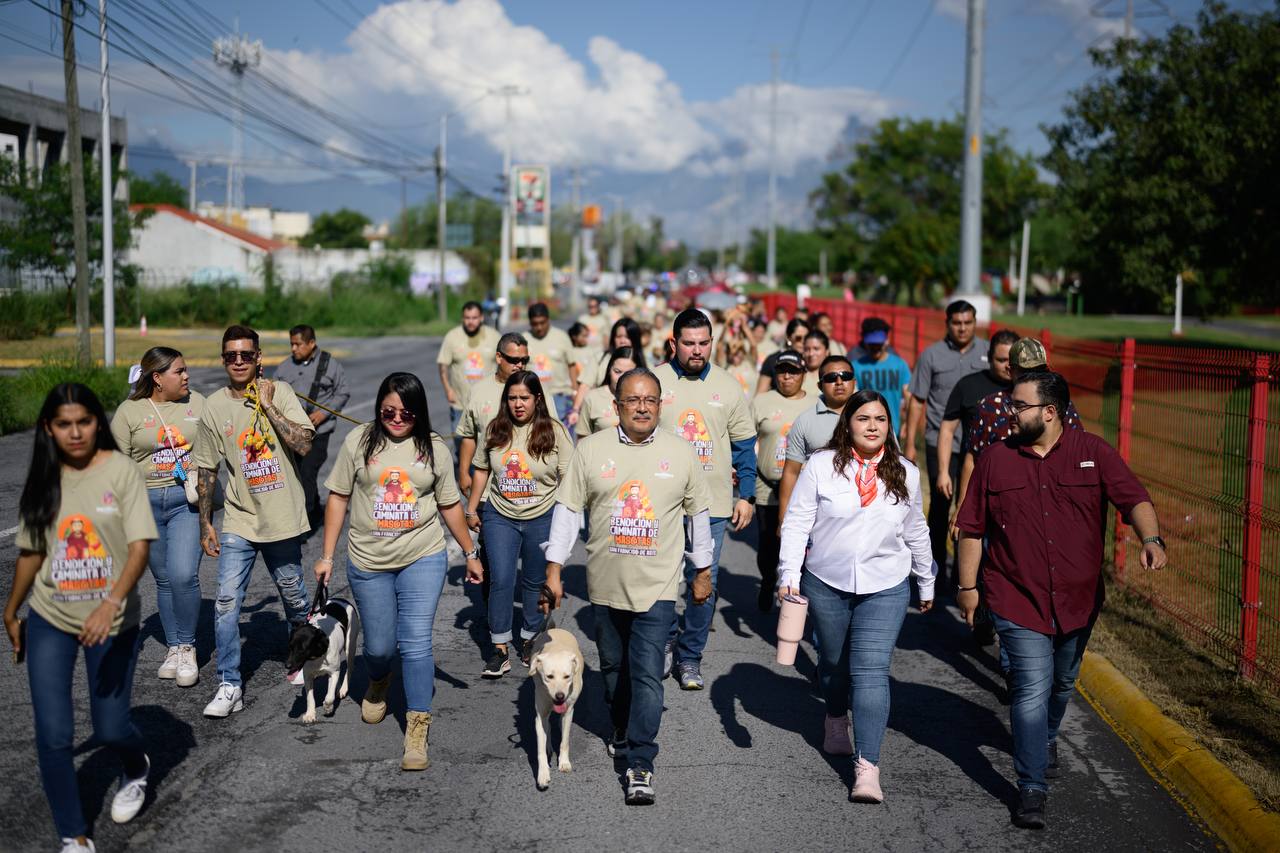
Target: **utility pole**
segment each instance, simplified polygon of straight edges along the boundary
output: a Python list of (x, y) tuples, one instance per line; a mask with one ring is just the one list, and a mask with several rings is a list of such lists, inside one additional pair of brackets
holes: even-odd
[(510, 261), (512, 236), (512, 209), (514, 201), (514, 189), (511, 179), (511, 97), (526, 94), (528, 90), (511, 84), (492, 89), (490, 93), (504, 97), (505, 120), (504, 127), (504, 154), (502, 178), (503, 200), (502, 231), (500, 245), (501, 256), (500, 263), (499, 298), (501, 309), (499, 326), (504, 329), (509, 320), (511, 281)]
[(581, 295), (581, 277), (580, 273), (581, 253), (582, 218), (580, 191), (582, 182), (582, 178), (578, 167), (574, 166), (571, 171), (571, 185), (572, 189), (571, 204), (573, 212), (573, 222), (571, 252), (570, 298), (569, 303), (571, 311), (576, 312), (580, 309)]
[(1125, 39), (1131, 39), (1135, 14), (1134, 5), (1134, 0), (1126, 0), (1125, 27)]
[(436, 151), (437, 203), (437, 212), (438, 226), (437, 233), (439, 274), (437, 299), (439, 319), (445, 321), (448, 315), (446, 269), (445, 251), (447, 247), (446, 176), (447, 134), (447, 114), (441, 116), (441, 130), (440, 143)]
[(258, 66), (261, 61), (262, 42), (258, 40), (251, 41), (238, 32), (238, 16), (236, 22), (236, 33), (232, 36), (217, 38), (213, 44), (213, 58), (216, 64), (228, 67), (232, 74), (235, 88), (232, 157), (229, 166), (228, 208), (224, 213), (224, 220), (230, 224), (232, 207), (239, 209), (244, 207), (243, 170), (241, 164), (243, 153), (243, 77), (247, 70)]
[(778, 59), (778, 52), (775, 48), (770, 54), (771, 68), (770, 121), (769, 146), (768, 224), (766, 276), (768, 288), (777, 289), (776, 268), (776, 225), (777, 203), (777, 168), (776, 164), (777, 146)]
[(1024, 315), (1027, 282), (1028, 278), (1028, 263), (1030, 232), (1030, 220), (1024, 218), (1020, 262), (1017, 313), (1018, 317)]
[(611, 194), (607, 196), (614, 202), (613, 221), (613, 243), (610, 254), (610, 264), (616, 277), (615, 288), (621, 286), (622, 277), (625, 231), (623, 227), (623, 221), (624, 201), (622, 196), (617, 194)]
[(101, 73), (101, 115), (100, 166), (102, 175), (103, 285), (104, 363), (107, 368), (115, 366), (115, 320), (113, 255), (114, 249), (113, 228), (112, 155), (110, 118), (109, 69), (107, 35), (106, 0), (99, 0), (100, 63)]
[(82, 145), (77, 82), (73, 0), (61, 0), (65, 95), (67, 119), (67, 150), (70, 169), (75, 269), (77, 342), (77, 359), (79, 364), (86, 367), (91, 364), (90, 313), (88, 271), (88, 243)]
[(197, 180), (197, 161), (193, 160), (187, 162), (190, 171), (188, 200), (189, 202), (189, 210), (195, 211), (197, 204), (196, 194)]
[(409, 235), (407, 213), (407, 176), (401, 175), (400, 179), (401, 187), (400, 222), (401, 239), (403, 248), (408, 248), (408, 243)]
[[(960, 279), (959, 293), (972, 302), (980, 293), (981, 234), (982, 230), (981, 208), (983, 179), (982, 148), (982, 130), (983, 34), (985, 23), (985, 0), (968, 0), (965, 108), (965, 143), (962, 206)], [(983, 323), (989, 318), (989, 311), (983, 312), (980, 305), (978, 320)]]

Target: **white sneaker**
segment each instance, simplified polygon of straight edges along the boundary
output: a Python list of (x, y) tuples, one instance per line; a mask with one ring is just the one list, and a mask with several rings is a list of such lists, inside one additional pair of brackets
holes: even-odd
[(92, 840), (87, 838), (84, 844), (79, 843), (75, 838), (61, 838), (62, 845), (60, 853), (95, 853), (96, 849)]
[(243, 710), (243, 693), (241, 687), (224, 682), (221, 683), (215, 696), (205, 707), (203, 713), (205, 717), (224, 718), (235, 712)]
[(164, 661), (157, 671), (157, 675), (160, 679), (171, 680), (176, 678), (179, 667), (179, 658), (180, 646), (174, 646), (168, 648), (166, 656)]
[(194, 646), (188, 645), (178, 646), (178, 662), (176, 670), (176, 682), (179, 687), (190, 687), (199, 682), (199, 669)]
[(127, 823), (135, 817), (141, 809), (145, 801), (150, 764), (149, 757), (144, 756), (147, 765), (142, 777), (131, 779), (121, 776), (119, 787), (112, 801), (111, 814), (113, 821), (119, 824)]

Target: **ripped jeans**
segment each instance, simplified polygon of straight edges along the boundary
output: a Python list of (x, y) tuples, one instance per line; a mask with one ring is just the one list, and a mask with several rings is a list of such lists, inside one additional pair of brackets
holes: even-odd
[(297, 537), (269, 543), (255, 543), (233, 534), (223, 533), (220, 538), (221, 551), (218, 566), (218, 591), (215, 603), (215, 638), (217, 650), (217, 668), (220, 681), (238, 686), (242, 684), (240, 672), (241, 646), (239, 624), (240, 611), (256, 559), (260, 552), (279, 592), (290, 627), (306, 620), (310, 606), (309, 597), (302, 577), (301, 556), (301, 539)]

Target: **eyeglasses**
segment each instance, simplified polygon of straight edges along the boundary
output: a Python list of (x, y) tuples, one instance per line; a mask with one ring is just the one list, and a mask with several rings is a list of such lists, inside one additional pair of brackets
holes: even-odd
[(633, 396), (620, 399), (619, 403), (626, 408), (633, 409), (638, 408), (642, 403), (649, 407), (654, 407), (658, 406), (661, 398), (649, 396), (643, 397)]
[(509, 356), (499, 350), (496, 354), (509, 364), (519, 366), (523, 366), (528, 364), (530, 360), (529, 356), (521, 357), (515, 357)]
[(257, 357), (257, 350), (253, 351), (226, 351), (222, 353), (222, 359), (225, 365), (230, 365), (239, 363), (248, 364), (253, 364)]
[(846, 382), (850, 382), (854, 380), (855, 376), (854, 372), (850, 371), (832, 371), (821, 376), (820, 381), (824, 384), (831, 384), (839, 381)]
[(1038, 404), (1028, 404), (1010, 399), (1004, 401), (1003, 409), (1007, 412), (1015, 415), (1032, 409), (1053, 405), (1052, 403)]
[(410, 410), (404, 409), (398, 409), (391, 407), (383, 407), (380, 412), (381, 421), (389, 423), (394, 422), (398, 420), (403, 423), (410, 424), (416, 422), (416, 414)]
[(803, 368), (792, 366), (779, 366), (774, 369), (777, 374), (802, 375), (805, 372)]

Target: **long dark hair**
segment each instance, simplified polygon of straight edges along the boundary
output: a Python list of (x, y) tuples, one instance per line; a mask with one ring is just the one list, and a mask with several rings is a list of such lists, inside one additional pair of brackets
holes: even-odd
[(641, 350), (638, 358), (634, 348), (628, 346), (615, 349), (609, 356), (601, 386), (608, 387), (609, 383), (609, 378), (614, 364), (618, 359), (625, 359), (632, 360), (635, 367), (644, 367), (643, 354)]
[(54, 387), (45, 398), (38, 416), (29, 471), (19, 503), (19, 515), (23, 524), (34, 533), (41, 552), (47, 551), (46, 531), (56, 519), (61, 503), (61, 474), (62, 456), (48, 427), (62, 405), (83, 405), (96, 420), (96, 449), (117, 450), (103, 405), (91, 389), (81, 383), (63, 383)]
[(142, 400), (150, 398), (155, 390), (154, 373), (164, 373), (171, 367), (174, 361), (183, 357), (181, 352), (173, 348), (162, 346), (155, 346), (145, 352), (140, 362), (141, 374), (129, 396), (129, 400)]
[(609, 343), (605, 353), (611, 355), (615, 349), (614, 342), (618, 328), (625, 329), (631, 348), (634, 352), (633, 358), (637, 363), (637, 367), (646, 367), (644, 359), (643, 333), (639, 324), (633, 319), (625, 317), (615, 322), (610, 331)]
[(362, 448), (365, 465), (383, 448), (391, 437), (381, 418), (381, 410), (384, 399), (392, 393), (399, 394), (403, 408), (416, 416), (411, 434), (418, 454), (425, 459), (430, 467), (434, 467), (433, 438), (425, 390), (419, 378), (415, 374), (404, 372), (395, 372), (384, 378), (379, 386), (375, 400), (374, 418), (367, 431)]
[(908, 500), (905, 466), (898, 449), (896, 441), (891, 433), (892, 417), (886, 397), (873, 390), (862, 390), (856, 392), (846, 403), (838, 420), (830, 442), (825, 449), (835, 450), (833, 465), (835, 473), (848, 479), (848, 468), (856, 456), (851, 425), (854, 414), (864, 405), (876, 403), (882, 406), (888, 418), (889, 429), (884, 446), (884, 454), (876, 470), (878, 478), (884, 482), (888, 494), (894, 498), (896, 503), (902, 503)]
[(530, 454), (541, 460), (556, 449), (556, 421), (550, 414), (546, 399), (539, 377), (533, 371), (521, 370), (512, 374), (505, 383), (498, 413), (487, 427), (486, 434), (485, 452), (498, 448), (507, 447), (511, 442), (516, 426), (509, 412), (508, 398), (512, 388), (519, 385), (527, 389), (535, 399), (535, 410), (531, 421), (528, 448)]

